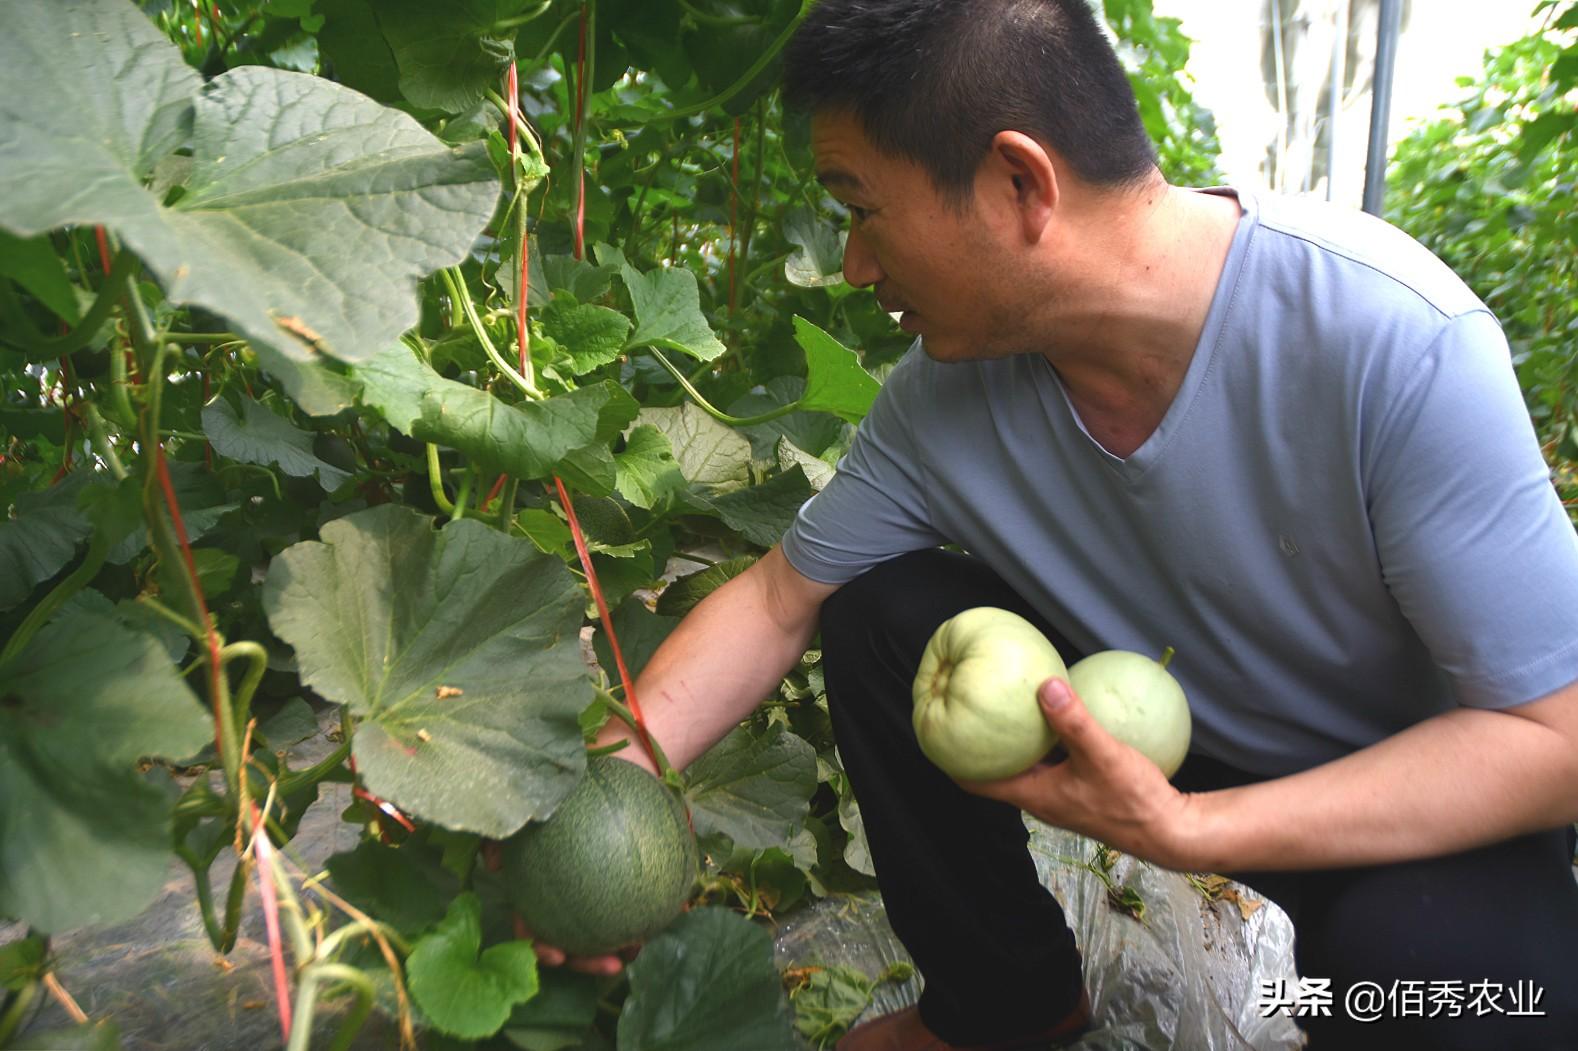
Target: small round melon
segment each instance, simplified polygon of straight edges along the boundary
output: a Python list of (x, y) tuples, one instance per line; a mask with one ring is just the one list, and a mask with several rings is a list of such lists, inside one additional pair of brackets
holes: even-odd
[(1180, 685), (1166, 669), (1165, 663), (1132, 651), (1111, 650), (1094, 654), (1074, 664), (1069, 671), (1070, 684), (1096, 720), (1113, 736), (1147, 755), (1169, 778), (1176, 772), (1187, 754), (1191, 735), (1191, 720), (1186, 697)]
[(1051, 642), (1028, 620), (1006, 609), (978, 606), (955, 615), (937, 628), (924, 650), (913, 684), (912, 726), (924, 755), (945, 772), (958, 780), (994, 780), (1021, 774), (1045, 756), (1058, 743), (1037, 703), (1037, 690), (1049, 677), (1067, 678), (1064, 662)]
[(504, 843), (504, 869), (513, 904), (536, 939), (575, 956), (599, 955), (647, 940), (678, 917), (696, 882), (698, 867), (697, 845), (682, 805), (673, 791), (645, 770), (614, 756), (591, 757), (584, 778), (546, 821), (532, 822)]

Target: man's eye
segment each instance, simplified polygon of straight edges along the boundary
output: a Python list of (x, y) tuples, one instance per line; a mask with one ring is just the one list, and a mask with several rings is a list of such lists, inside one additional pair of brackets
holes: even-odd
[(864, 222), (869, 216), (871, 212), (867, 209), (859, 206), (851, 205), (846, 205), (846, 208), (853, 220), (857, 222)]

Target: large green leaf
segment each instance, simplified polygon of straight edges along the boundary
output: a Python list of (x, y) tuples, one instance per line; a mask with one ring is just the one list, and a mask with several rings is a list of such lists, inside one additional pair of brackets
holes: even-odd
[(726, 349), (713, 332), (701, 311), (696, 277), (689, 270), (678, 268), (658, 268), (642, 275), (627, 263), (620, 270), (632, 300), (636, 318), (636, 330), (628, 339), (627, 346), (631, 348), (654, 345), (683, 352), (703, 361), (709, 361), (724, 353)]
[(443, 868), (437, 851), (414, 838), (397, 848), (385, 845), (373, 839), (363, 839), (353, 850), (335, 854), (328, 859), (327, 867), (337, 891), (353, 904), (370, 912), (409, 936), (414, 936), (444, 919), (447, 905), (460, 889), (454, 875)]
[(751, 542), (765, 548), (777, 544), (794, 519), (800, 507), (812, 496), (813, 490), (802, 468), (795, 464), (789, 470), (774, 476), (761, 485), (737, 489), (715, 496), (693, 488), (685, 497), (692, 506), (718, 517), (727, 525)]
[(802, 287), (832, 287), (844, 282), (842, 271), (845, 233), (804, 206), (798, 206), (785, 217), (783, 232), (785, 238), (798, 249), (785, 260), (784, 269), (785, 278), (792, 284)]
[(631, 990), (617, 1027), (617, 1046), (620, 1051), (795, 1051), (798, 1045), (793, 1034), (789, 1007), (774, 960), (771, 938), (766, 930), (724, 908), (708, 907), (683, 915), (670, 928), (647, 943), (629, 969)]
[(804, 473), (813, 491), (820, 492), (832, 479), (836, 473), (835, 466), (798, 448), (787, 436), (779, 439), (775, 452), (780, 469), (786, 471), (798, 465)]
[[(167, 466), (189, 541), (194, 542), (208, 535), (225, 515), (239, 507), (216, 477), (200, 463), (172, 461)], [(146, 523), (139, 517), (134, 529), (109, 552), (108, 561), (113, 564), (122, 564), (136, 557), (149, 545)]]
[(316, 8), (325, 20), (316, 37), (320, 53), (326, 60), (326, 74), (331, 73), (338, 82), (380, 101), (392, 103), (400, 100), (399, 68), (378, 23), (372, 0), (316, 0)]
[(686, 481), (666, 435), (655, 426), (643, 425), (633, 428), (627, 437), (625, 448), (615, 455), (617, 470), (617, 486), (619, 493), (637, 507), (650, 509), (667, 496), (684, 488)]
[(46, 625), (0, 674), (0, 845), (0, 912), (48, 932), (125, 920), (140, 911), (162, 886), (169, 860), (172, 796), (137, 771), (140, 758), (188, 756), (212, 738), (212, 723), (155, 637), (130, 631), (109, 614), (77, 606)]
[(481, 950), (481, 905), (476, 894), (468, 892), (455, 898), (437, 929), (416, 942), (407, 961), (411, 992), (427, 1018), (443, 1032), (466, 1039), (480, 1039), (496, 1032), (509, 1018), (513, 1005), (530, 999), (538, 991), (537, 958), (529, 941), (510, 941)]
[(560, 292), (542, 311), (543, 333), (564, 349), (572, 365), (572, 375), (581, 375), (617, 359), (623, 351), (632, 324), (625, 315), (605, 307), (577, 302), (570, 293)]
[(801, 401), (801, 409), (832, 413), (852, 423), (858, 423), (869, 410), (880, 388), (879, 382), (864, 370), (855, 354), (822, 329), (798, 315), (794, 319), (795, 338), (807, 355), (807, 382)]
[(668, 439), (674, 456), (685, 479), (696, 484), (716, 488), (738, 487), (748, 481), (751, 450), (750, 442), (738, 432), (714, 419), (690, 402), (675, 408), (642, 408), (638, 417), (641, 424), (658, 428)]
[(93, 531), (89, 517), (78, 508), (78, 498), (86, 486), (103, 480), (92, 471), (80, 469), (47, 490), (22, 494), (16, 501), (17, 518), (0, 522), (0, 611), (12, 608), (26, 599), (37, 584), (52, 577), (70, 561), (79, 543), (88, 538)]
[(493, 27), (520, 14), (525, 8), (537, 6), (537, 0), (455, 0), (437, 5), (428, 0), (380, 0), (375, 6), (378, 22), (399, 70), (399, 86), (404, 97), (418, 107), (457, 113), (482, 100), (487, 89), (497, 87), (501, 73), (513, 57), (513, 31)]
[(216, 452), (239, 462), (278, 466), (285, 474), (295, 477), (315, 476), (325, 490), (333, 491), (352, 476), (318, 458), (313, 450), (313, 436), (251, 398), (242, 398), (242, 409), (239, 414), (224, 397), (217, 397), (202, 409), (203, 427)]
[[(786, 848), (802, 830), (809, 811), (809, 802), (818, 785), (815, 749), (807, 742), (776, 723), (764, 735), (739, 727), (697, 759), (687, 771), (687, 797), (698, 834), (723, 833), (735, 846), (758, 850), (774, 847)], [(809, 860), (815, 860), (814, 845)]]
[[(262, 67), (242, 66), (203, 84), (174, 47), (131, 4), (108, 0), (11, 0), (0, 46), (0, 197), (7, 201), (0, 224), (24, 237), (69, 224), (105, 223), (145, 262), (172, 302), (202, 306), (225, 318), (256, 347), (266, 367), (282, 359), (308, 360), (321, 353), (350, 361), (369, 357), (418, 320), (417, 281), (428, 273), (461, 260), (492, 214), (499, 182), (480, 142), (451, 150), (410, 117), (320, 78)], [(192, 151), (191, 172), (178, 199), (168, 207), (143, 185), (158, 160), (185, 143)]]
[(274, 558), (262, 596), (272, 629), (294, 648), (303, 683), (329, 700), (347, 706), (358, 720), (353, 753), (369, 789), (397, 805), (446, 827), (503, 838), (532, 818), (545, 816), (572, 787), (585, 764), (577, 717), (593, 696), (578, 642), (585, 597), (562, 561), (468, 519), (434, 530), (430, 519), (397, 505), (383, 505), (340, 518), (322, 527), (322, 542), (300, 542)]
[(80, 309), (72, 286), (66, 277), (63, 266), (47, 238), (20, 239), (0, 231), (0, 276), (12, 278), (62, 319), (74, 325), (80, 317)]
[(504, 471), (523, 479), (548, 476), (573, 452), (608, 442), (635, 418), (640, 406), (627, 392), (609, 380), (541, 401), (511, 406), (483, 390), (442, 377), (403, 345), (395, 342), (372, 360), (357, 366), (356, 373), (364, 386), (364, 402), (378, 409), (393, 427), (411, 436), (463, 451), (491, 470)]

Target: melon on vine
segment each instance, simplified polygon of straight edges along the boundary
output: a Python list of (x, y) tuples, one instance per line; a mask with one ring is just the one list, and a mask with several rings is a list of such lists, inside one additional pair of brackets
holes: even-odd
[(684, 807), (674, 791), (647, 771), (612, 755), (589, 758), (586, 775), (547, 820), (530, 823), (503, 844), (504, 871), (513, 905), (537, 940), (576, 956), (602, 955), (644, 941), (668, 926), (682, 911), (698, 878), (698, 850)]

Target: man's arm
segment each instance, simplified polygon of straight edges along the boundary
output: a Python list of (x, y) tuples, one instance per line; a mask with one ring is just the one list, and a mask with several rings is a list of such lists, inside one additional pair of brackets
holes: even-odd
[(1071, 692), (1049, 683), (1041, 691), (1042, 706), (1050, 725), (1063, 736), (1070, 759), (1004, 781), (966, 785), (973, 791), (1013, 803), (1047, 822), (1100, 839), (1117, 848), (1174, 869), (1198, 871), (1286, 870), (1386, 863), (1457, 852), (1527, 832), (1578, 820), (1578, 682), (1530, 703), (1503, 710), (1458, 709), (1431, 718), (1356, 753), (1293, 775), (1243, 787), (1193, 794), (1176, 791), (1150, 761), (1106, 733)]
[[(796, 571), (776, 546), (756, 564), (709, 595), (684, 618), (649, 661), (634, 686), (648, 728), (674, 768), (683, 769), (748, 715), (759, 702), (775, 691), (784, 674), (802, 657), (816, 629), (820, 605), (837, 587), (812, 581)], [(627, 726), (614, 719), (598, 737), (599, 745), (633, 736)], [(650, 770), (653, 764), (638, 742), (615, 753)]]
[[(634, 687), (648, 728), (672, 766), (682, 770), (741, 721), (776, 688), (786, 672), (802, 657), (816, 629), (821, 604), (837, 587), (811, 581), (794, 569), (776, 546), (749, 569), (712, 592), (685, 617), (646, 664)], [(624, 961), (614, 954), (569, 959), (558, 947), (537, 943), (534, 947), (540, 960), (551, 966), (565, 964), (584, 973), (608, 975), (619, 973)], [(630, 739), (630, 743), (615, 754), (656, 774), (653, 762), (622, 720), (611, 719), (597, 737), (598, 746)]]
[(1429, 719), (1355, 753), (1286, 778), (1188, 797), (1182, 855), (1207, 870), (1297, 868), (1374, 864), (1454, 853), (1524, 833), (1578, 821), (1578, 683), (1533, 702), (1502, 710), (1459, 708)]

